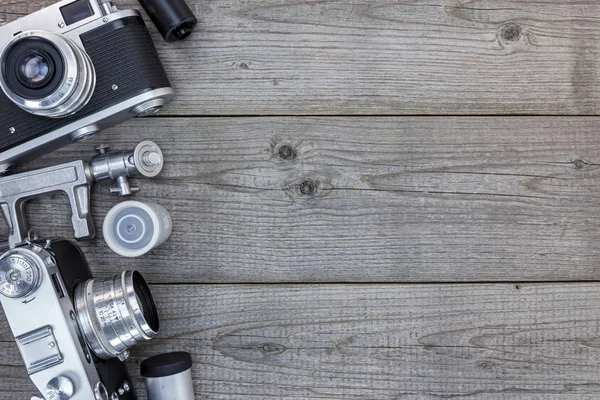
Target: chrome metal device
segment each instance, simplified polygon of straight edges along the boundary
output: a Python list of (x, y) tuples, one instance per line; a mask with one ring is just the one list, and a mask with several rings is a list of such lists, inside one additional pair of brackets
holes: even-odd
[[(31, 379), (45, 400), (136, 400), (135, 394), (123, 362), (128, 356), (131, 347), (156, 335), (159, 329), (159, 321), (156, 307), (149, 288), (141, 274), (134, 271), (125, 271), (113, 277), (104, 279), (93, 279), (82, 253), (73, 243), (67, 241), (29, 243), (12, 249), (0, 256), (0, 301)], [(41, 399), (36, 395), (31, 399)]]
[(98, 155), (93, 158), (90, 165), (90, 172), (96, 182), (97, 181), (109, 179), (116, 182), (115, 186), (111, 187), (110, 193), (125, 196), (133, 193), (139, 191), (139, 187), (129, 185), (128, 177), (142, 176), (149, 178), (155, 177), (162, 171), (164, 164), (164, 158), (161, 150), (154, 142), (148, 141), (143, 141), (137, 145), (135, 149), (131, 151), (108, 153), (109, 147), (103, 144), (95, 147)]
[(69, 199), (72, 211), (72, 224), (75, 232), (74, 237), (79, 240), (91, 239), (96, 235), (90, 208), (90, 188), (92, 183), (104, 180), (114, 180), (118, 185), (111, 188), (111, 192), (124, 196), (129, 195), (140, 188), (130, 186), (128, 178), (137, 176), (148, 177), (156, 176), (163, 168), (164, 160), (161, 150), (154, 142), (143, 141), (131, 151), (109, 153), (106, 145), (98, 148), (99, 153), (88, 163), (80, 160), (32, 171), (0, 178), (0, 208), (9, 229), (9, 247), (14, 247), (26, 241), (28, 230), (24, 209), (26, 202), (41, 195), (57, 192), (65, 192)]

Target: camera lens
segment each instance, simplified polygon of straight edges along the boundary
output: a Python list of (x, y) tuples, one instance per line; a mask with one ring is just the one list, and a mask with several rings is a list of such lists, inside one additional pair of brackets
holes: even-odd
[(126, 271), (121, 274), (110, 278), (90, 280), (77, 286), (75, 290), (74, 300), (78, 323), (88, 344), (97, 357), (103, 359), (108, 359), (122, 356), (129, 348), (144, 341), (149, 340), (157, 334), (159, 329), (159, 322), (157, 310), (149, 288), (141, 274), (135, 271)]
[(27, 56), (20, 65), (20, 76), (28, 86), (33, 87), (38, 87), (47, 82), (49, 77), (51, 77), (51, 61), (49, 60), (41, 54), (33, 54)]
[(0, 57), (0, 86), (8, 98), (24, 110), (37, 115), (57, 118), (64, 117), (74, 114), (87, 104), (93, 93), (96, 81), (94, 68), (88, 55), (71, 40), (55, 33), (44, 31), (27, 31), (15, 36), (5, 48)]
[(64, 68), (64, 60), (57, 48), (51, 41), (37, 37), (29, 37), (15, 43), (4, 55), (2, 65), (2, 79), (6, 84), (8, 90), (15, 98), (32, 101), (49, 96), (60, 87)]

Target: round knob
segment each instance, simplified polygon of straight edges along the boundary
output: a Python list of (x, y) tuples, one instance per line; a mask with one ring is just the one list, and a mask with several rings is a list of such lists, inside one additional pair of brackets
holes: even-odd
[(24, 297), (35, 291), (39, 286), (41, 279), (40, 269), (35, 260), (23, 254), (15, 253), (8, 253), (0, 259), (0, 293), (5, 296), (11, 298), (19, 298)]
[(74, 386), (71, 380), (64, 376), (58, 376), (49, 381), (46, 387), (46, 395), (49, 400), (67, 400), (71, 399), (74, 393)]
[(145, 177), (155, 177), (162, 171), (164, 164), (164, 158), (161, 150), (158, 145), (150, 141), (140, 142), (134, 151), (134, 164), (141, 175)]

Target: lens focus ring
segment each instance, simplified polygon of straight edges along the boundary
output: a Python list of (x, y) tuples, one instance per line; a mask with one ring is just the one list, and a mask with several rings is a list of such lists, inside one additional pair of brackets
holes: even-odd
[(152, 338), (158, 333), (159, 325), (157, 311), (149, 289), (141, 274), (135, 271), (126, 271), (119, 275), (110, 278), (90, 280), (77, 286), (74, 299), (78, 322), (91, 349), (100, 359), (109, 359), (119, 356), (132, 346)]
[[(73, 41), (63, 36), (47, 31), (36, 30), (24, 32), (14, 37), (8, 44), (0, 57), (1, 67), (0, 86), (8, 98), (24, 110), (36, 115), (57, 118), (68, 116), (77, 112), (89, 102), (95, 88), (96, 78), (94, 67), (88, 55)], [(48, 72), (56, 72), (61, 74), (56, 79), (56, 85), (50, 93), (45, 89), (51, 77), (43, 75)], [(51, 71), (45, 71), (46, 66), (57, 66)], [(56, 53), (56, 59), (43, 59)], [(51, 49), (50, 53), (42, 48)], [(34, 54), (37, 58), (26, 55)], [(36, 85), (42, 81), (43, 85)]]

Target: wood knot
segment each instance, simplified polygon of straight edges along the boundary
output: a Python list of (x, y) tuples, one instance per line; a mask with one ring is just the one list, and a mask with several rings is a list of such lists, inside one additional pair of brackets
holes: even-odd
[(315, 194), (316, 190), (316, 184), (313, 180), (309, 179), (308, 179), (301, 181), (298, 187), (300, 194), (307, 196), (311, 196)]
[(300, 178), (283, 182), (282, 187), (287, 195), (291, 198), (294, 203), (301, 204), (305, 202), (311, 205), (313, 200), (326, 196), (334, 192), (334, 188), (330, 182), (329, 178), (326, 176), (317, 176), (314, 178)]
[(582, 169), (584, 168), (586, 164), (583, 160), (579, 159), (578, 159), (574, 161), (573, 164), (576, 169)]
[(492, 370), (494, 366), (493, 363), (486, 361), (481, 361), (479, 365), (482, 369), (487, 370)]
[(290, 145), (285, 144), (281, 146), (280, 145), (278, 152), (279, 157), (283, 160), (290, 161), (294, 160), (296, 158), (297, 154), (296, 150)]
[(272, 350), (272, 348), (270, 344), (265, 344), (262, 346), (262, 350), (265, 352), (271, 352)]
[(521, 27), (514, 23), (510, 23), (503, 26), (500, 31), (500, 36), (503, 41), (508, 42), (515, 42), (519, 40), (521, 36)]
[(286, 351), (287, 349), (284, 345), (273, 343), (264, 343), (261, 348), (264, 353), (271, 354), (280, 354)]

